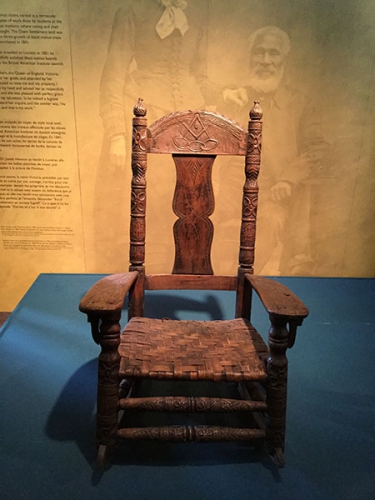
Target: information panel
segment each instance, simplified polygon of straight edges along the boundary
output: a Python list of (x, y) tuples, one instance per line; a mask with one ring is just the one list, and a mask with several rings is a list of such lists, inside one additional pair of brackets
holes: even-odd
[(84, 272), (83, 236), (76, 139), (76, 133), (67, 5), (63, 2), (46, 3), (41, 1), (25, 2), (4, 1), (0, 13), (0, 219), (1, 242), (0, 246), (1, 276), (0, 301), (2, 310), (10, 310), (38, 274), (42, 272)]

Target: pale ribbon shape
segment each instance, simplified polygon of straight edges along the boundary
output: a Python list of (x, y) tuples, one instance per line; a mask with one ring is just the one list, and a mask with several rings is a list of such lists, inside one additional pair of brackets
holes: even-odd
[(161, 39), (168, 37), (175, 29), (178, 29), (183, 36), (189, 27), (186, 15), (180, 7), (168, 6), (164, 11), (161, 17), (156, 26), (156, 30)]

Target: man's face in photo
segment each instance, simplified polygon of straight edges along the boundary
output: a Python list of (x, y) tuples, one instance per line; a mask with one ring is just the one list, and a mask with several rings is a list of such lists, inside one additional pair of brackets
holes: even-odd
[(250, 82), (252, 86), (258, 90), (265, 92), (275, 91), (278, 86), (283, 75), (285, 64), (285, 55), (283, 49), (283, 44), (281, 38), (276, 35), (266, 34), (257, 38), (251, 51), (250, 60)]

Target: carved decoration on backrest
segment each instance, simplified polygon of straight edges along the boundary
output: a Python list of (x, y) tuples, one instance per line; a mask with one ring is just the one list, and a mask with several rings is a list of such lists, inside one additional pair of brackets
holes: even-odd
[(172, 273), (201, 274), (213, 274), (210, 255), (213, 236), (213, 224), (209, 218), (214, 209), (214, 197), (212, 185), (212, 168), (216, 155), (238, 155), (245, 156), (247, 144), (247, 134), (241, 127), (229, 119), (211, 112), (210, 111), (179, 111), (168, 115), (158, 120), (149, 127), (148, 146), (148, 153), (172, 153), (175, 162), (177, 179), (173, 203), (173, 209), (178, 218), (173, 228), (175, 243), (175, 261)]
[(173, 211), (179, 218), (176, 222), (173, 229), (175, 242), (175, 261), (172, 273), (179, 274), (213, 274), (210, 256), (213, 233), (213, 225), (209, 218), (214, 209), (214, 196), (211, 175), (215, 156), (173, 155), (176, 167), (177, 179), (173, 203)]
[(155, 122), (149, 128), (151, 138), (149, 151), (153, 153), (177, 153), (245, 155), (246, 149), (246, 133), (241, 127), (225, 117), (206, 111), (185, 111), (183, 112), (176, 112), (166, 116)]
[(229, 119), (208, 111), (179, 111), (161, 118), (147, 128), (146, 109), (140, 99), (134, 109), (132, 151), (132, 195), (131, 199), (130, 260), (132, 266), (143, 266), (145, 257), (146, 170), (147, 166), (147, 153), (168, 153), (173, 155), (176, 167), (177, 180), (173, 204), (173, 209), (178, 218), (173, 228), (176, 249), (173, 273), (213, 274), (210, 258), (210, 254), (213, 235), (213, 225), (209, 218), (214, 209), (214, 198), (212, 186), (212, 166), (216, 155), (238, 155), (246, 157), (245, 173), (246, 178), (243, 190), (243, 200), (240, 251), (239, 256), (240, 267), (253, 271), (258, 190), (257, 179), (259, 172), (261, 144), (262, 112), (257, 102), (252, 109), (247, 133), (238, 125)]
[(194, 116), (192, 120), (189, 124), (181, 120), (181, 126), (178, 134), (172, 138), (174, 145), (182, 152), (190, 152), (197, 153), (205, 151), (210, 151), (214, 149), (218, 146), (218, 141), (210, 136), (208, 125), (201, 118), (199, 113), (194, 113)]

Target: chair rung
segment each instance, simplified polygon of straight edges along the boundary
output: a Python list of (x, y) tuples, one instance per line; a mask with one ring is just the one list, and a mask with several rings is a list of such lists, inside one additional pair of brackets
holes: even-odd
[(199, 442), (222, 441), (245, 440), (250, 441), (266, 438), (266, 432), (263, 430), (243, 428), (236, 428), (213, 426), (161, 426), (159, 427), (123, 428), (118, 430), (117, 435), (119, 438), (133, 440), (139, 439), (148, 440), (175, 441), (189, 442), (194, 441)]
[(200, 397), (170, 397), (153, 397), (120, 399), (119, 404), (119, 408), (125, 410), (140, 410), (159, 411), (182, 412), (221, 412), (254, 411), (266, 411), (267, 407), (266, 402), (231, 399)]

